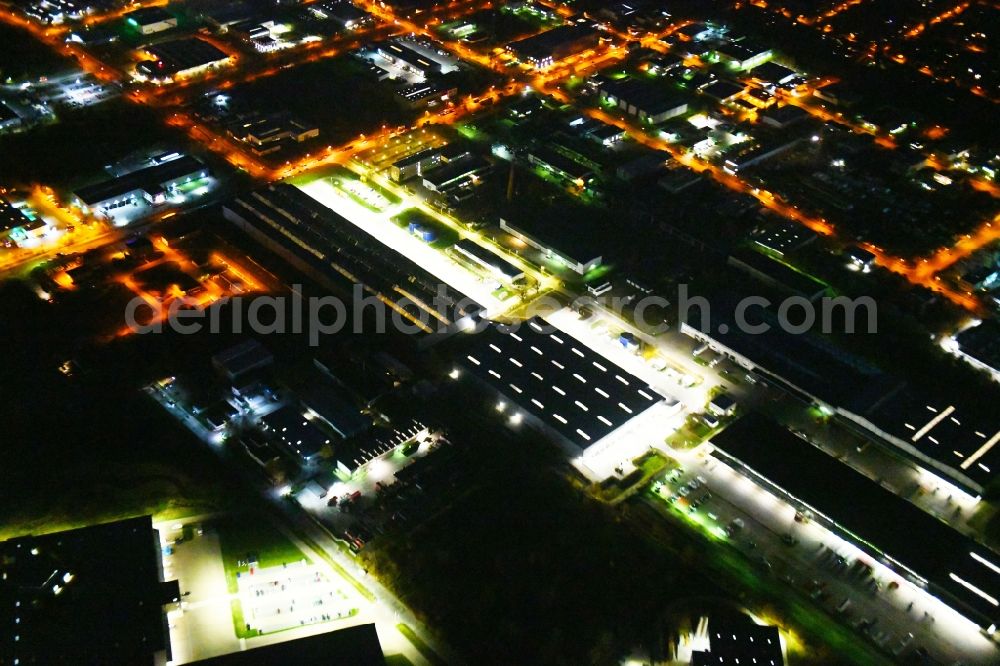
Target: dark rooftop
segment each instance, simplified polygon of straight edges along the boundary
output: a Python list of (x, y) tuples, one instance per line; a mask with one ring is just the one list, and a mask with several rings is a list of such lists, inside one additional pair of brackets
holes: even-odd
[(692, 666), (735, 666), (739, 665), (762, 666), (783, 666), (784, 662), (778, 627), (756, 624), (744, 616), (738, 621), (728, 621), (713, 616), (709, 621), (709, 651), (693, 652)]
[(601, 229), (602, 224), (584, 215), (567, 215), (566, 209), (549, 206), (537, 214), (526, 213), (515, 218), (509, 217), (502, 218), (503, 224), (524, 234), (543, 246), (550, 248), (559, 254), (580, 263), (586, 263), (593, 259), (602, 257), (607, 248), (600, 236), (607, 232)]
[[(818, 336), (807, 334), (796, 335), (782, 330), (775, 313), (770, 310), (754, 308), (747, 318), (750, 325), (763, 324), (769, 326), (767, 330), (759, 334), (743, 333), (734, 316), (738, 295), (728, 299), (712, 300), (709, 321), (703, 322), (697, 307), (691, 310), (687, 325), (706, 334), (737, 353), (749, 359), (791, 391), (800, 395), (804, 392), (807, 401), (817, 398), (833, 405), (843, 405), (855, 400), (864, 387), (870, 387), (870, 392), (884, 391), (897, 382), (885, 376), (876, 368), (856, 357), (846, 353)], [(710, 326), (706, 331), (701, 326), (706, 323)]]
[(760, 114), (762, 119), (768, 119), (779, 125), (787, 125), (809, 117), (809, 113), (801, 108), (793, 105), (786, 105), (771, 107)]
[(232, 380), (236, 380), (248, 373), (273, 363), (273, 356), (265, 347), (255, 340), (249, 340), (221, 351), (212, 358), (213, 365)]
[[(537, 60), (542, 60), (549, 57), (558, 58), (568, 54), (560, 53), (571, 49), (577, 45), (592, 40), (595, 46), (598, 40), (598, 35), (594, 29), (587, 26), (569, 25), (564, 25), (527, 37), (511, 42), (507, 48), (515, 52), (521, 57)], [(587, 48), (580, 45), (580, 50)]]
[(816, 239), (818, 234), (800, 224), (786, 220), (782, 220), (773, 225), (769, 225), (765, 228), (759, 229), (752, 234), (753, 241), (762, 247), (781, 255), (798, 249)]
[(608, 361), (566, 334), (556, 330), (544, 320), (536, 317), (515, 329), (501, 325), (493, 325), (477, 336), (475, 346), (460, 362), (473, 374), (519, 405), (524, 411), (536, 417), (581, 449), (585, 449), (664, 398), (640, 379)]
[(976, 360), (993, 369), (1000, 370), (1000, 322), (994, 319), (989, 319), (977, 326), (966, 329), (956, 336), (961, 351)]
[(995, 421), (989, 422), (976, 417), (967, 408), (950, 403), (947, 396), (927, 395), (904, 385), (873, 398), (860, 391), (858, 399), (849, 405), (853, 411), (871, 422), (880, 430), (890, 435), (934, 462), (938, 466), (950, 468), (949, 474), (959, 473), (984, 487), (1000, 469), (1000, 428)]
[(777, 84), (788, 78), (793, 76), (797, 73), (791, 69), (774, 62), (768, 62), (753, 68), (750, 72), (751, 75), (759, 80), (774, 84)]
[(362, 414), (360, 410), (348, 396), (344, 395), (344, 391), (330, 382), (321, 377), (310, 381), (298, 389), (297, 394), (303, 405), (317, 414), (320, 418), (331, 426), (341, 436), (347, 438), (367, 430), (371, 424), (371, 420)]
[(642, 111), (654, 116), (664, 112), (672, 110), (686, 103), (684, 99), (674, 93), (667, 87), (657, 82), (635, 79), (612, 80), (600, 86), (601, 91), (620, 99)]
[(296, 405), (287, 405), (261, 418), (261, 422), (267, 432), (278, 438), (283, 444), (302, 459), (307, 460), (319, 454), (324, 446), (331, 443), (330, 437), (314, 423), (307, 419)]
[(170, 75), (223, 60), (230, 56), (207, 41), (196, 37), (190, 37), (161, 42), (145, 47), (145, 51), (155, 57), (160, 64), (150, 65), (149, 71), (154, 74), (161, 75)]
[[(953, 597), (973, 611), (976, 620), (985, 626), (1000, 619), (1000, 611), (995, 600), (1000, 599), (1000, 556), (963, 535), (764, 416), (751, 413), (712, 438), (712, 443), (726, 455), (735, 458), (778, 487), (807, 505), (820, 517), (824, 517), (855, 536), (849, 539), (875, 557), (884, 554)], [(993, 603), (972, 590), (964, 582), (993, 598)]]
[(744, 90), (744, 86), (730, 81), (721, 80), (714, 82), (701, 90), (704, 94), (715, 99), (722, 101), (726, 100), (738, 94)]
[(15, 228), (30, 224), (31, 220), (26, 216), (22, 210), (13, 206), (4, 198), (0, 196), (0, 234), (4, 234)]
[(77, 189), (74, 194), (87, 205), (91, 205), (112, 199), (139, 190), (152, 194), (159, 192), (163, 183), (179, 178), (203, 169), (207, 170), (204, 164), (193, 157), (186, 155), (179, 158), (131, 172), (122, 176)]
[(40, 536), (25, 536), (0, 543), (0, 663), (7, 664), (153, 664), (155, 653), (168, 649), (169, 641), (166, 631), (163, 605), (174, 600), (177, 592), (160, 581), (160, 542), (150, 516), (146, 516)]
[(161, 7), (145, 7), (127, 13), (124, 17), (127, 21), (131, 20), (140, 25), (145, 25), (167, 20), (174, 19), (174, 16)]
[(384, 666), (385, 660), (374, 624), (364, 624), (303, 638), (250, 649), (203, 660), (194, 663), (203, 666), (283, 666), (293, 664), (297, 666)]
[(536, 160), (563, 174), (572, 179), (584, 179), (588, 176), (593, 175), (592, 169), (564, 155), (556, 150), (548, 144), (544, 144), (531, 149), (530, 156)]
[(821, 282), (757, 251), (746, 248), (740, 248), (729, 257), (729, 263), (742, 270), (761, 276), (764, 281), (773, 283), (788, 292), (806, 297), (811, 300), (825, 292), (826, 286)]

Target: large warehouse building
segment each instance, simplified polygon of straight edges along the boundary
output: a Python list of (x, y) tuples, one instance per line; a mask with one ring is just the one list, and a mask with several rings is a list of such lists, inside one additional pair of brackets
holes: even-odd
[(600, 244), (581, 232), (581, 225), (584, 221), (551, 217), (543, 220), (535, 219), (523, 219), (515, 222), (500, 218), (500, 228), (527, 245), (540, 251), (547, 257), (582, 275), (601, 266), (603, 259), (600, 248)]
[(144, 48), (144, 53), (153, 59), (144, 60), (137, 65), (136, 71), (140, 76), (156, 81), (170, 80), (176, 76), (184, 77), (194, 75), (209, 69), (221, 67), (231, 63), (232, 57), (206, 40), (196, 37), (188, 37), (161, 42)]
[(209, 168), (193, 157), (180, 154), (177, 158), (131, 172), (121, 176), (78, 189), (74, 191), (78, 203), (84, 208), (99, 214), (105, 213), (141, 200), (153, 205), (157, 205), (165, 203), (173, 190), (180, 185), (207, 178), (211, 175)]
[(713, 456), (749, 476), (801, 511), (807, 510), (825, 527), (943, 601), (987, 631), (993, 631), (1000, 617), (1000, 556), (950, 527), (765, 417), (751, 413), (712, 438)]
[(623, 80), (610, 80), (601, 84), (599, 89), (602, 101), (613, 105), (642, 121), (657, 124), (684, 114), (689, 110), (686, 101), (672, 93), (665, 87), (655, 82), (635, 79), (625, 79)]
[(505, 49), (521, 62), (540, 68), (549, 67), (558, 61), (599, 45), (599, 33), (589, 26), (565, 25), (509, 43)]
[(177, 580), (163, 581), (160, 538), (149, 515), (39, 536), (29, 535), (0, 542), (0, 664), (131, 664), (137, 666), (170, 663), (171, 653), (165, 606), (177, 603), (181, 597)]
[(366, 297), (375, 297), (388, 305), (387, 317), (399, 317), (401, 325), (423, 334), (448, 334), (474, 324), (483, 312), (483, 307), (468, 297), (443, 284), (427, 271), (297, 188), (286, 184), (273, 184), (237, 198), (223, 206), (224, 217), (246, 233), (324, 287), (338, 293), (359, 284)]
[(600, 442), (631, 420), (666, 399), (645, 382), (602, 357), (564, 333), (556, 331), (541, 318), (536, 317), (519, 326), (492, 325), (476, 337), (475, 346), (460, 362), (471, 373), (517, 407), (513, 419), (523, 413), (548, 434), (577, 451), (584, 452), (592, 448), (600, 449)]
[(810, 334), (795, 334), (784, 331), (775, 314), (755, 307), (748, 323), (767, 325), (768, 330), (754, 334), (742, 332), (736, 320), (734, 304), (712, 303), (711, 317), (704, 317), (695, 309), (687, 322), (682, 322), (681, 330), (746, 369), (755, 372), (805, 402), (820, 405), (837, 415), (839, 422), (862, 435), (903, 453), (926, 471), (975, 498), (979, 497), (1000, 468), (1000, 429), (976, 417), (970, 408), (949, 403), (945, 398), (926, 395), (894, 377)]

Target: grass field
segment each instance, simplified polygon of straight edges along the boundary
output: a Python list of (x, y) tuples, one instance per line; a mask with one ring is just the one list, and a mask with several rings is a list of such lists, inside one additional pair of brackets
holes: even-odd
[[(396, 627), (404, 637), (414, 645), (418, 652), (432, 664), (443, 666), (446, 662), (441, 659), (408, 625), (401, 623)], [(406, 658), (399, 655), (404, 659)]]
[(406, 228), (412, 221), (426, 228), (433, 230), (436, 237), (429, 245), (436, 249), (444, 249), (453, 245), (459, 240), (458, 232), (439, 221), (435, 218), (418, 209), (413, 208), (406, 210), (392, 218), (393, 222), (402, 228)]
[(215, 525), (219, 535), (223, 560), (229, 591), (235, 594), (238, 590), (237, 574), (249, 571), (248, 561), (254, 559), (260, 569), (308, 559), (297, 546), (263, 519), (246, 515), (227, 518)]

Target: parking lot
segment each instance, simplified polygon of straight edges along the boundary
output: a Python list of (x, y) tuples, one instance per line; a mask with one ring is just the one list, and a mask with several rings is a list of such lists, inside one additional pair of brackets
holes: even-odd
[(721, 462), (707, 455), (707, 445), (691, 452), (675, 452), (684, 467), (664, 474), (652, 485), (657, 502), (665, 502), (673, 514), (699, 526), (710, 539), (726, 540), (743, 554), (762, 575), (773, 576), (807, 596), (824, 611), (849, 626), (889, 656), (904, 657), (923, 650), (945, 663), (995, 663), (995, 647), (969, 620), (851, 544), (799, 513), (796, 509)]
[(297, 562), (285, 565), (252, 570), (239, 576), (239, 596), (246, 622), (250, 629), (255, 629), (262, 633), (270, 633), (290, 628), (345, 618), (357, 612), (347, 594), (336, 586), (314, 565)]

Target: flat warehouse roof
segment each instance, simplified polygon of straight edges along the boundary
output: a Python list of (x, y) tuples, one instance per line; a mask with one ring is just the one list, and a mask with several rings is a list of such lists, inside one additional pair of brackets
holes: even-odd
[(1000, 321), (989, 319), (978, 325), (967, 329), (955, 336), (962, 352), (988, 366), (995, 369), (1000, 369)]
[(581, 51), (587, 47), (585, 42), (592, 41), (595, 46), (599, 40), (598, 32), (589, 27), (564, 25), (530, 36), (519, 39), (508, 44), (508, 49), (515, 51), (520, 56), (538, 59), (554, 56), (558, 50), (575, 48)]
[(156, 652), (170, 647), (163, 606), (179, 594), (174, 586), (160, 581), (160, 541), (149, 515), (38, 536), (23, 536), (0, 543), (0, 661), (4, 664), (71, 664), (154, 664)]
[(586, 449), (642, 412), (663, 400), (663, 396), (640, 379), (600, 356), (568, 335), (557, 330), (537, 316), (517, 328), (494, 324), (477, 336), (476, 345), (461, 362), (475, 375), (514, 401), (521, 407), (582, 449)]
[(515, 218), (501, 218), (502, 226), (522, 234), (537, 243), (572, 261), (583, 264), (602, 257), (602, 253), (606, 248), (603, 243), (602, 234), (608, 233), (603, 226), (592, 218), (575, 215), (555, 205), (549, 205), (533, 214), (519, 215)]
[(351, 664), (355, 666), (382, 666), (386, 663), (374, 624), (364, 624), (271, 645), (256, 647), (247, 650), (201, 660), (195, 663), (204, 666), (268, 666), (281, 663), (293, 663), (299, 666), (327, 666), (332, 663)]
[(205, 65), (229, 58), (228, 54), (224, 52), (205, 40), (195, 37), (190, 37), (161, 42), (144, 48), (147, 52), (162, 60), (174, 71), (181, 71)]
[(655, 115), (686, 105), (686, 101), (672, 92), (667, 88), (651, 81), (635, 79), (626, 79), (622, 80), (611, 81), (601, 86), (601, 91), (616, 98), (620, 99), (642, 111)]
[(8, 120), (20, 117), (1, 100), (0, 99), (0, 120)]
[(524, 271), (506, 259), (480, 246), (468, 239), (461, 239), (453, 246), (455, 250), (470, 257), (480, 264), (493, 270), (510, 280), (514, 280), (524, 276)]
[(775, 314), (769, 310), (757, 309), (747, 315), (750, 325), (766, 324), (769, 328), (760, 335), (742, 331), (735, 317), (735, 295), (713, 301), (709, 318), (704, 321), (701, 313), (693, 310), (686, 324), (688, 335), (695, 331), (745, 358), (786, 388), (791, 388), (800, 398), (821, 401), (833, 406), (849, 421), (864, 428), (867, 433), (900, 449), (919, 461), (921, 465), (971, 493), (980, 492), (995, 476), (1000, 467), (1000, 427), (984, 418), (973, 405), (948, 403), (947, 397), (916, 389), (836, 346), (820, 336), (809, 333), (798, 335), (783, 330)]
[(798, 271), (753, 249), (745, 248), (739, 248), (730, 255), (729, 264), (735, 264), (739, 268), (745, 267), (752, 271), (756, 271), (785, 289), (800, 295), (811, 297), (824, 291), (827, 287), (822, 282), (804, 273)]
[[(443, 284), (427, 271), (297, 188), (286, 184), (273, 184), (237, 198), (227, 204), (224, 209), (281, 249), (334, 283), (359, 282), (389, 299), (431, 331), (440, 317), (446, 318), (449, 324), (482, 311), (482, 306), (450, 287)], [(434, 305), (440, 305), (445, 312), (438, 312)]]
[(903, 386), (856, 412), (882, 430), (897, 438), (926, 456), (944, 465), (955, 469), (980, 485), (985, 486), (993, 479), (1000, 468), (1000, 426), (995, 422), (987, 423), (973, 415), (967, 405), (952, 404), (938, 396), (929, 396)]
[(92, 205), (139, 190), (154, 194), (162, 184), (203, 170), (208, 171), (207, 167), (192, 156), (185, 155), (175, 159), (128, 173), (122, 176), (77, 189), (74, 194), (87, 205)]
[(768, 418), (750, 413), (711, 439), (720, 451), (713, 454), (720, 458), (733, 457), (784, 491), (853, 535), (857, 545), (888, 556), (967, 606), (989, 624), (1000, 619), (1000, 556), (960, 533), (846, 465), (838, 461)]
[(16, 227), (28, 224), (32, 221), (24, 214), (23, 210), (14, 207), (4, 198), (0, 196), (0, 234), (5, 233)]

